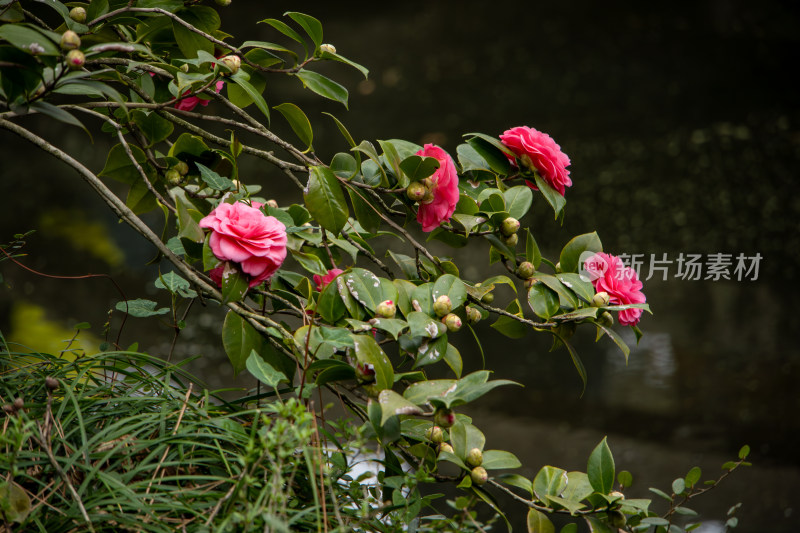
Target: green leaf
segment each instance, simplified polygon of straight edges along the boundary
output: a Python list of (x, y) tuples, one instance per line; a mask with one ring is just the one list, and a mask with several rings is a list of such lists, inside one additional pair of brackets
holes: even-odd
[(253, 351), (260, 353), (262, 348), (263, 340), (257, 331), (239, 315), (230, 309), (227, 314), (224, 321), (222, 329), (222, 341), (224, 349), (230, 360), (235, 374), (245, 369), (247, 365), (247, 361)]
[(581, 255), (587, 252), (603, 252), (602, 244), (596, 232), (586, 234), (579, 235), (570, 240), (563, 248), (560, 255), (560, 264), (562, 272), (570, 272), (577, 273), (582, 266), (580, 263)]
[(522, 465), (518, 458), (510, 452), (501, 450), (488, 450), (483, 452), (483, 461), (481, 466), (488, 470), (491, 469), (507, 469), (520, 468)]
[(533, 497), (533, 486), (531, 481), (526, 477), (522, 476), (518, 474), (503, 474), (498, 477), (503, 483), (522, 489), (532, 497)]
[(743, 460), (747, 458), (747, 457), (750, 453), (750, 449), (749, 445), (746, 445), (742, 446), (738, 453), (738, 458)]
[(674, 494), (679, 495), (683, 494), (686, 490), (686, 486), (685, 482), (683, 478), (676, 478), (672, 484), (672, 489)]
[(357, 301), (370, 311), (374, 313), (379, 305), (383, 300), (383, 292), (380, 280), (377, 276), (368, 270), (360, 268), (354, 268), (341, 276), (345, 285), (352, 296)]
[(595, 517), (591, 516), (586, 516), (585, 519), (589, 528), (589, 533), (618, 533), (619, 530), (617, 528), (613, 528), (609, 525)]
[(125, 312), (134, 317), (141, 318), (159, 315), (163, 315), (169, 313), (169, 308), (162, 308), (156, 309), (157, 302), (145, 299), (136, 299), (119, 302), (116, 304), (115, 308), (120, 311)]
[[(371, 203), (366, 199), (364, 194), (357, 188), (347, 188), (352, 203), (356, 219), (367, 232), (374, 233), (380, 228), (381, 220), (379, 213), (378, 208), (373, 207)], [(336, 154), (339, 155), (345, 155), (356, 161), (349, 154)]]
[(396, 341), (402, 331), (408, 328), (408, 325), (404, 320), (396, 319), (376, 318), (369, 322), (374, 327), (389, 334)]
[(482, 451), (485, 445), (485, 436), (478, 428), (471, 424), (462, 420), (458, 419), (454, 425), (450, 428), (450, 440), (455, 452), (456, 456), (464, 461), (471, 449), (476, 448)]
[(430, 157), (424, 157), (416, 155), (411, 155), (404, 159), (399, 164), (400, 168), (410, 181), (418, 181), (426, 178), (432, 175), (439, 168), (440, 164), (436, 158)]
[(573, 273), (557, 273), (555, 276), (560, 282), (587, 303), (591, 303), (593, 296), (594, 298), (595, 291), (591, 283), (580, 277), (580, 275)]
[(567, 483), (566, 487), (562, 492), (561, 497), (568, 501), (579, 502), (591, 495), (594, 491), (586, 473), (577, 471), (572, 471), (567, 474)]
[(176, 201), (176, 206), (178, 213), (179, 237), (188, 239), (192, 242), (203, 243), (205, 239), (205, 235), (203, 231), (199, 226), (197, 221), (193, 218), (191, 213), (184, 200), (177, 198)]
[(323, 276), (327, 274), (328, 270), (320, 258), (312, 253), (307, 253), (292, 249), (289, 249), (293, 258), (306, 270), (309, 272)]
[(91, 135), (82, 122), (81, 122), (70, 113), (59, 107), (44, 101), (40, 100), (31, 104), (30, 108), (66, 124), (76, 126), (84, 130), (91, 140)]
[[(509, 338), (522, 338), (527, 334), (529, 327), (519, 321), (507, 316), (500, 316), (496, 322), (491, 325), (491, 327)], [(506, 307), (506, 311), (516, 316), (523, 317), (519, 301), (515, 299)]]
[(304, 199), (305, 205), (312, 217), (325, 229), (335, 234), (339, 233), (346, 223), (349, 216), (349, 210), (341, 187), (334, 173), (329, 168), (321, 166), (310, 166), (308, 183), (304, 191)]
[(348, 105), (348, 92), (346, 88), (323, 75), (313, 71), (301, 69), (295, 75), (303, 82), (304, 86), (323, 97), (342, 103), (347, 109)]
[(547, 319), (556, 314), (559, 309), (559, 296), (543, 282), (534, 282), (530, 288), (528, 294), (528, 301), (529, 305), (535, 314), (543, 319)]
[(459, 351), (452, 344), (448, 344), (446, 351), (444, 355), (444, 361), (450, 368), (456, 376), (456, 377), (460, 378), (462, 374), (463, 368), (463, 361)]
[(387, 420), (393, 416), (398, 415), (421, 415), (424, 411), (415, 404), (405, 399), (404, 397), (390, 389), (386, 389), (379, 392), (378, 401), (381, 407), (382, 411), (381, 425), (384, 425)]
[(233, 188), (233, 182), (229, 179), (220, 175), (216, 172), (203, 165), (200, 163), (195, 163), (199, 171), (201, 179), (210, 187), (215, 190), (222, 191), (226, 191)]
[[(14, 522), (21, 523), (25, 522), (30, 512), (32, 507), (30, 498), (25, 490), (14, 482), (2, 481), (0, 484), (0, 512), (6, 522)], [(6, 523), (10, 532), (11, 526)]]
[(415, 337), (437, 338), (446, 331), (446, 327), (440, 322), (435, 320), (423, 312), (413, 311), (407, 314), (407, 318), (410, 329), (411, 335)]
[(501, 175), (507, 175), (511, 172), (512, 168), (511, 164), (507, 156), (507, 149), (500, 144), (499, 140), (480, 134), (467, 134), (474, 136), (467, 139), (467, 143), (488, 163), (492, 171)]
[(370, 365), (375, 370), (376, 386), (379, 390), (390, 389), (394, 383), (394, 373), (391, 363), (386, 355), (375, 340), (371, 335), (357, 335), (353, 334), (352, 336), (354, 343), (356, 357), (360, 363)]
[(279, 20), (270, 18), (259, 21), (259, 23), (264, 23), (268, 24), (283, 34), (303, 45), (307, 53), (307, 48), (304, 39), (294, 30), (286, 24)]
[(445, 355), (447, 351), (448, 345), (446, 334), (431, 340), (423, 340), (423, 341), (417, 350), (417, 357), (415, 363), (412, 368), (417, 368), (439, 362)]
[(40, 55), (60, 55), (61, 53), (58, 46), (45, 35), (36, 29), (25, 24), (6, 24), (0, 27), (0, 38), (7, 41), (24, 52), (31, 53), (30, 48), (31, 44), (36, 44), (45, 50)]
[(236, 267), (232, 266), (231, 262), (226, 262), (222, 274), (222, 284), (221, 291), (223, 299), (222, 302), (223, 305), (231, 302), (237, 302), (242, 300), (247, 292), (249, 287), (248, 277), (244, 274)]
[(663, 498), (668, 501), (672, 502), (672, 497), (659, 489), (650, 486), (649, 490), (655, 494)]
[(292, 129), (301, 141), (309, 148), (311, 148), (313, 137), (313, 132), (310, 121), (303, 111), (297, 105), (290, 103), (284, 103), (272, 108), (279, 111), (289, 123)]
[(533, 194), (531, 190), (528, 186), (522, 185), (510, 188), (503, 192), (503, 196), (505, 200), (506, 210), (510, 216), (519, 220), (527, 213), (531, 206), (533, 201)]
[(317, 48), (321, 45), (323, 38), (323, 31), (322, 24), (314, 17), (298, 12), (288, 12), (283, 15), (288, 16), (302, 27), (313, 41)]
[[(631, 486), (633, 482), (633, 477), (631, 473), (626, 470), (622, 470), (617, 475), (617, 480), (620, 486), (627, 488)], [(687, 485), (692, 486), (699, 478), (699, 470), (696, 466), (689, 474), (691, 474), (696, 468), (698, 472), (697, 480), (690, 483), (687, 482)], [(687, 479), (689, 479), (689, 475), (687, 475)]]
[[(99, 175), (102, 176), (107, 176), (118, 181), (132, 185), (141, 179), (140, 175), (126, 153), (124, 148), (121, 144), (117, 144), (109, 151), (104, 168)], [(144, 165), (147, 160), (146, 156), (142, 150), (135, 146), (130, 146), (131, 151), (137, 163)]]
[(630, 353), (630, 349), (627, 344), (617, 332), (611, 328), (599, 323), (600, 322), (595, 322), (595, 326), (607, 334), (617, 345), (624, 355), (626, 364), (627, 364), (629, 357)]
[(491, 171), (491, 167), (488, 163), (473, 147), (465, 143), (457, 146), (457, 156), (463, 172), (476, 171), (478, 172)]
[(537, 272), (534, 276), (536, 280), (545, 284), (559, 296), (559, 305), (567, 308), (568, 309), (575, 309), (579, 307), (579, 302), (573, 291), (568, 288), (555, 276), (549, 274), (545, 274)]
[(604, 494), (608, 494), (613, 490), (613, 486), (615, 474), (615, 468), (613, 456), (607, 443), (607, 439), (605, 436), (602, 441), (597, 445), (589, 457), (587, 469), (587, 474), (592, 487), (595, 491)]
[(168, 273), (160, 275), (158, 279), (154, 282), (156, 287), (165, 289), (174, 294), (178, 294), (184, 297), (191, 298), (196, 297), (197, 293), (190, 288), (189, 282), (177, 274), (173, 271), (168, 272)]
[[(175, 40), (184, 57), (191, 59), (197, 57), (198, 51), (203, 51), (213, 55), (214, 49), (214, 44), (207, 39), (189, 29), (176, 21), (173, 20), (172, 27)], [(182, 18), (191, 24), (192, 22), (186, 13), (182, 13)]]
[(448, 296), (451, 301), (452, 309), (455, 310), (463, 304), (467, 298), (467, 293), (465, 285), (458, 277), (449, 274), (445, 274), (436, 279), (433, 286), (432, 293), (432, 298), (434, 302), (441, 296)]
[(247, 95), (264, 115), (269, 123), (270, 117), (269, 108), (264, 98), (258, 90), (250, 83), (248, 74), (243, 70), (240, 71), (228, 77), (228, 80), (234, 83), (244, 90)]
[[(355, 147), (356, 144), (354, 139), (348, 130), (343, 123), (331, 113), (324, 112), (322, 113), (330, 117), (335, 123), (340, 132), (345, 139), (351, 147)], [(360, 164), (360, 158), (359, 161)]]
[(168, 138), (172, 133), (174, 129), (174, 125), (154, 112), (147, 112), (140, 110), (136, 110), (132, 112), (132, 117), (134, 122), (149, 141), (149, 147)]
[(566, 204), (565, 198), (537, 173), (534, 176), (537, 187), (554, 210), (555, 215), (554, 218), (558, 218)]
[(553, 524), (545, 514), (535, 509), (529, 509), (526, 521), (528, 533), (555, 533), (555, 528)]
[(278, 384), (283, 381), (289, 382), (288, 378), (281, 372), (277, 370), (260, 356), (255, 350), (251, 350), (250, 354), (246, 362), (246, 368), (255, 378), (272, 388), (277, 388)]
[(543, 466), (533, 480), (533, 489), (536, 497), (546, 504), (548, 504), (550, 496), (560, 496), (567, 486), (568, 482), (567, 472), (562, 469), (550, 466)]

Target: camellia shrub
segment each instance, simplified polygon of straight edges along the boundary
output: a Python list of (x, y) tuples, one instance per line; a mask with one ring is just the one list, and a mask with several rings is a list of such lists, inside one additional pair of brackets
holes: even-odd
[[(569, 187), (580, 187), (581, 176), (570, 177), (570, 160), (553, 138), (531, 126), (510, 124), (503, 134), (468, 133), (454, 151), (404, 140), (356, 140), (335, 115), (320, 117), (341, 132), (340, 151), (327, 160), (314, 153), (314, 125), (305, 112), (271, 87), (280, 76), (321, 97), (348, 106), (348, 89), (315, 68), (325, 62), (368, 75), (368, 70), (324, 42), (322, 25), (316, 18), (296, 11), (260, 21), (274, 32), (274, 42), (242, 41), (222, 31), (215, 5), (197, 0), (96, 0), (81, 2), (0, 0), (0, 131), (20, 137), (72, 169), (127, 224), (158, 250), (160, 273), (154, 283), (171, 301), (169, 309), (142, 297), (118, 302), (115, 313), (141, 318), (169, 315), (177, 332), (191, 319), (191, 301), (225, 309), (220, 340), (235, 372), (248, 372), (261, 383), (258, 392), (231, 403), (194, 389), (175, 365), (108, 345), (98, 354), (71, 353), (71, 358), (16, 353), (3, 342), (4, 453), (0, 505), (5, 530), (307, 531), (480, 531), (500, 525), (509, 513), (526, 513), (529, 532), (554, 532), (553, 515), (561, 515), (562, 532), (577, 531), (580, 522), (593, 531), (687, 531), (697, 527), (687, 502), (716, 485), (718, 478), (704, 483), (695, 467), (652, 500), (625, 497), (633, 475), (617, 470), (606, 438), (588, 455), (586, 472), (536, 465), (533, 479), (515, 473), (521, 462), (461, 411), (495, 388), (517, 385), (486, 370), (465, 373), (458, 346), (480, 339), (472, 325), (483, 321), (513, 340), (531, 330), (552, 338), (553, 347), (569, 355), (584, 385), (588, 376), (570, 340), (578, 327), (596, 332), (598, 342), (614, 342), (626, 359), (630, 351), (613, 324), (631, 328), (639, 339), (638, 322), (650, 310), (636, 272), (604, 249), (597, 233), (580, 234), (564, 244), (558, 257), (543, 258), (533, 232), (519, 223), (537, 202), (563, 220)], [(26, 125), (27, 115), (41, 115), (86, 132), (89, 124), (115, 139), (102, 169), (95, 170)], [(430, 251), (433, 240), (438, 251), (468, 247), (501, 274), (468, 280), (458, 259)], [(350, 417), (335, 422), (325, 419), (316, 392), (326, 392), (347, 408)], [(261, 160), (258, 174), (239, 172), (243, 157)], [(294, 137), (281, 138), (269, 128), (275, 120), (289, 125)], [(354, 469), (367, 457), (377, 465), (377, 476)], [(724, 467), (723, 477), (745, 462), (747, 449)], [(3, 248), (3, 258), (19, 262), (18, 242)], [(292, 202), (276, 203), (276, 190), (297, 192)], [(450, 378), (429, 379), (430, 368)]]

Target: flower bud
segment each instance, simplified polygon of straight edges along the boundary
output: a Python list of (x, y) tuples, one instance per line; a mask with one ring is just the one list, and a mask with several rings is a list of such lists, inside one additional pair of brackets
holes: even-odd
[(486, 470), (481, 466), (477, 466), (471, 470), (470, 474), (473, 484), (480, 485), (485, 484), (488, 480), (488, 474)]
[(443, 408), (438, 408), (434, 415), (434, 423), (439, 426), (443, 428), (450, 428), (455, 422), (455, 413), (451, 409)]
[(332, 54), (336, 54), (336, 49), (334, 45), (325, 43), (327, 44), (321, 44), (320, 47), (320, 52), (323, 53), (327, 52), (328, 53)]
[(443, 452), (447, 452), (451, 454), (454, 454), (454, 450), (450, 444), (445, 442), (440, 442), (437, 448), (437, 454), (441, 454)]
[(84, 23), (87, 18), (87, 13), (84, 7), (77, 6), (72, 8), (69, 12), (69, 17), (74, 21), (80, 23)]
[(181, 65), (180, 70), (185, 73), (188, 73), (189, 71), (189, 65), (186, 63), (185, 63)]
[(606, 311), (600, 317), (598, 321), (600, 324), (609, 327), (613, 326), (614, 322), (613, 316), (612, 316), (610, 312)]
[(225, 7), (229, 6), (232, 2), (232, 0), (215, 0), (215, 3), (220, 6)]
[(49, 376), (48, 375), (45, 379), (45, 383), (47, 388), (52, 391), (58, 390), (59, 386), (59, 382), (55, 379)]
[(518, 276), (523, 279), (530, 279), (534, 275), (535, 269), (534, 265), (528, 261), (524, 261), (518, 266), (517, 271)]
[(494, 300), (494, 294), (491, 292), (486, 292), (481, 299), (482, 302), (487, 304), (491, 304)]
[(60, 45), (63, 50), (72, 50), (78, 48), (81, 44), (81, 40), (77, 33), (71, 30), (67, 30), (62, 34), (61, 38)]
[(175, 164), (172, 168), (178, 172), (181, 176), (183, 176), (187, 175), (190, 169), (187, 163), (183, 161), (179, 161), (179, 162)]
[(594, 307), (603, 307), (608, 306), (610, 301), (610, 295), (606, 292), (597, 292), (592, 299), (591, 305)]
[(423, 183), (419, 181), (416, 181), (409, 184), (406, 190), (406, 196), (411, 200), (415, 202), (421, 202), (427, 193), (427, 189)]
[(535, 171), (536, 170), (535, 166), (532, 161), (532, 160), (528, 154), (522, 154), (519, 158), (520, 161), (523, 167), (531, 171)]
[(462, 322), (459, 316), (453, 313), (449, 313), (444, 318), (443, 316), (442, 321), (450, 332), (456, 332), (460, 330), (462, 326)]
[(443, 442), (444, 438), (444, 434), (442, 428), (434, 425), (426, 430), (426, 438), (433, 443), (438, 444)]
[(23, 409), (24, 405), (24, 401), (22, 397), (18, 397), (14, 399), (13, 404), (14, 408), (18, 410)]
[(70, 69), (77, 69), (82, 68), (85, 62), (85, 56), (83, 52), (79, 50), (75, 49), (68, 52), (66, 56), (66, 61)]
[(482, 315), (480, 311), (476, 308), (469, 306), (468, 305), (465, 309), (467, 315), (467, 319), (470, 324), (474, 324), (478, 322), (482, 319)]
[(483, 461), (483, 456), (481, 450), (478, 448), (472, 448), (468, 453), (466, 459), (466, 464), (471, 467), (477, 467), (481, 465)]
[(167, 183), (171, 186), (176, 186), (180, 184), (182, 180), (181, 174), (174, 168), (167, 170), (165, 174), (165, 179)]
[(375, 373), (374, 366), (368, 363), (357, 363), (355, 370), (357, 380), (361, 383), (371, 383), (375, 381)]
[(502, 223), (500, 228), (501, 232), (504, 236), (508, 237), (516, 233), (520, 229), (520, 224), (518, 220), (512, 217), (507, 217)]
[(556, 273), (561, 273), (562, 271), (562, 270), (561, 266), (560, 261), (556, 263), (555, 268)]
[(504, 242), (510, 247), (514, 247), (518, 244), (519, 238), (517, 233), (515, 233), (505, 238)]
[(236, 74), (239, 70), (241, 66), (241, 58), (236, 55), (229, 55), (218, 60), (229, 69), (230, 69), (230, 73), (223, 73), (223, 75), (231, 75)]
[(433, 309), (437, 316), (438, 317), (443, 317), (451, 312), (452, 308), (452, 303), (450, 299), (447, 295), (440, 295), (433, 304)]
[(608, 520), (610, 525), (616, 528), (621, 528), (625, 527), (626, 523), (626, 517), (621, 511), (617, 510), (612, 510), (608, 512)]
[(268, 199), (265, 203), (265, 205), (266, 205), (273, 208), (278, 208), (278, 204), (276, 200), (272, 199)]
[(422, 204), (426, 205), (431, 203), (434, 201), (435, 197), (433, 192), (431, 188), (427, 188), (424, 196), (420, 202)]
[(385, 318), (389, 319), (394, 317), (396, 313), (396, 304), (391, 300), (387, 300), (378, 304), (376, 311), (376, 316), (380, 318)]

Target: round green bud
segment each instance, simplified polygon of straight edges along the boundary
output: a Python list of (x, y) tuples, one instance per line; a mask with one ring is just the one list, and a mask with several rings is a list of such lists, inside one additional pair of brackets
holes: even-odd
[(519, 159), (523, 167), (527, 169), (532, 172), (536, 170), (532, 160), (528, 154), (524, 154), (519, 157)]
[(426, 438), (431, 442), (435, 444), (443, 443), (444, 438), (444, 433), (442, 429), (438, 426), (434, 425), (426, 430)]
[(478, 322), (482, 319), (482, 313), (476, 308), (468, 305), (465, 309), (467, 315), (467, 319), (470, 324), (474, 324)]
[(437, 454), (441, 454), (443, 452), (447, 452), (451, 454), (454, 454), (454, 450), (450, 444), (445, 442), (442, 442), (438, 444), (437, 450)]
[(82, 68), (85, 63), (85, 56), (83, 52), (79, 50), (75, 49), (69, 51), (66, 56), (66, 60), (67, 64), (70, 69), (78, 69)]
[(517, 233), (515, 233), (505, 238), (504, 242), (510, 247), (514, 247), (518, 244), (519, 238)]
[(607, 327), (613, 326), (614, 322), (614, 321), (613, 317), (610, 312), (606, 311), (601, 315), (599, 320), (597, 321), (602, 325), (603, 325)]
[(512, 217), (508, 217), (502, 222), (500, 230), (503, 235), (507, 237), (516, 234), (520, 227), (520, 223), (517, 219)]
[(426, 194), (428, 191), (424, 184), (420, 181), (416, 181), (409, 184), (406, 190), (406, 196), (411, 200), (415, 202), (420, 202), (424, 199)]
[(420, 202), (422, 204), (429, 204), (433, 202), (435, 198), (432, 189), (428, 188), (427, 188), (424, 196)]
[(462, 322), (459, 316), (453, 313), (449, 313), (442, 318), (442, 321), (450, 332), (456, 332), (460, 330), (462, 326)]
[(452, 311), (452, 303), (450, 299), (447, 295), (442, 295), (437, 298), (433, 304), (434, 311), (438, 317), (443, 317)]
[(176, 186), (180, 184), (182, 180), (182, 177), (179, 171), (173, 168), (166, 171), (165, 175), (165, 179), (167, 183), (171, 186)]
[(606, 292), (597, 292), (592, 299), (591, 305), (594, 307), (603, 307), (608, 306), (610, 301), (610, 295)]
[(481, 299), (482, 302), (487, 304), (491, 304), (494, 300), (494, 296), (492, 292), (487, 292)]
[(608, 520), (610, 525), (616, 528), (623, 528), (626, 524), (626, 517), (621, 511), (617, 510), (612, 510), (608, 512)]
[(178, 172), (181, 176), (183, 176), (187, 175), (190, 169), (187, 163), (183, 161), (179, 161), (179, 162), (175, 164), (172, 168)]
[(534, 275), (535, 269), (534, 265), (530, 261), (525, 261), (520, 263), (517, 269), (517, 274), (520, 278), (525, 279), (530, 279)]
[(236, 74), (240, 70), (241, 64), (241, 58), (236, 55), (228, 55), (221, 58), (219, 62), (226, 66), (231, 72), (223, 72), (223, 76), (228, 76)]
[(477, 466), (471, 470), (470, 476), (473, 483), (477, 485), (481, 485), (485, 484), (488, 480), (488, 474), (485, 468), (481, 466)]
[(71, 30), (67, 30), (61, 35), (60, 45), (63, 50), (71, 50), (76, 49), (81, 46), (81, 40), (77, 33)]
[(466, 459), (466, 464), (471, 467), (477, 467), (481, 465), (483, 461), (483, 456), (481, 450), (478, 448), (472, 448), (468, 453)]
[(376, 311), (376, 316), (379, 318), (385, 318), (389, 319), (394, 317), (396, 313), (396, 304), (391, 300), (387, 300), (378, 304)]
[(360, 383), (365, 384), (374, 383), (376, 379), (376, 373), (373, 365), (368, 363), (357, 363), (355, 369), (356, 378)]
[(456, 419), (455, 414), (451, 409), (442, 408), (438, 408), (434, 415), (434, 423), (438, 426), (445, 428), (450, 428), (454, 424)]
[(323, 53), (327, 52), (328, 53), (332, 54), (336, 54), (336, 49), (334, 45), (325, 43), (320, 45), (320, 52)]
[(562, 270), (561, 266), (560, 261), (556, 263), (555, 267), (556, 273), (561, 273), (562, 271)]
[(80, 23), (84, 23), (87, 18), (87, 13), (84, 7), (77, 6), (72, 8), (69, 12), (69, 17), (74, 21)]

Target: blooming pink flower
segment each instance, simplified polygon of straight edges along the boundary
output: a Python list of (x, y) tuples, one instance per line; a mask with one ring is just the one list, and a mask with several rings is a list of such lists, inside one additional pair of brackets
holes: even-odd
[[(210, 100), (202, 99), (196, 96), (189, 96), (179, 100), (173, 105), (176, 109), (188, 111), (192, 111), (197, 105), (208, 106)], [(224, 85), (224, 81), (218, 80), (216, 83), (216, 93), (219, 93)], [(184, 94), (188, 94), (192, 91), (188, 90)]]
[(316, 274), (313, 276), (313, 280), (317, 287), (317, 291), (322, 291), (331, 281), (339, 275), (343, 273), (343, 270), (336, 268), (327, 271), (327, 275), (321, 276)]
[(222, 261), (232, 261), (239, 264), (243, 272), (252, 278), (248, 286), (253, 287), (270, 278), (281, 265), (286, 256), (287, 236), (285, 226), (274, 217), (265, 215), (258, 209), (239, 202), (231, 204), (221, 203), (208, 215), (199, 222), (199, 227), (212, 229), (209, 244), (214, 255)]
[[(543, 179), (564, 197), (566, 187), (573, 185), (569, 176), (569, 171), (565, 168), (571, 164), (568, 156), (562, 152), (560, 146), (547, 134), (526, 126), (518, 126), (505, 131), (500, 137), (501, 142), (511, 150), (523, 164), (531, 170), (537, 170)], [(530, 181), (529, 186), (536, 188)], [(512, 164), (516, 165), (516, 162), (512, 160)]]
[(436, 158), (441, 164), (431, 177), (431, 190), (434, 199), (429, 203), (421, 203), (418, 210), (417, 219), (422, 226), (423, 231), (431, 231), (439, 226), (443, 222), (448, 221), (452, 215), (459, 200), (458, 177), (454, 163), (450, 155), (441, 148), (432, 144), (427, 144), (414, 155)]
[[(643, 303), (647, 300), (641, 290), (643, 286), (634, 269), (624, 266), (623, 262), (616, 256), (598, 252), (584, 262), (584, 270), (589, 276), (596, 291), (608, 293), (610, 305), (622, 305)], [(619, 324), (635, 326), (639, 321), (643, 309), (632, 308), (618, 312)]]

